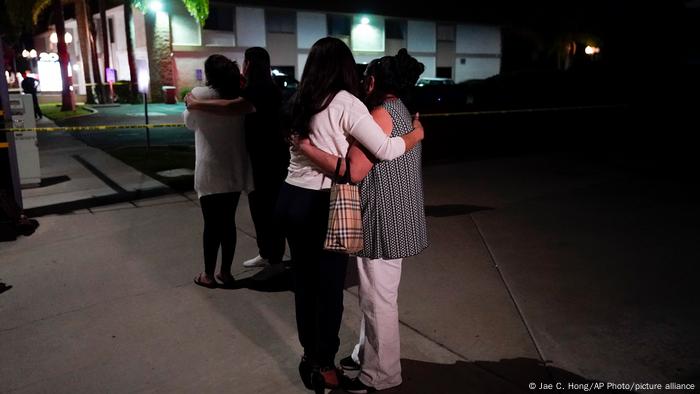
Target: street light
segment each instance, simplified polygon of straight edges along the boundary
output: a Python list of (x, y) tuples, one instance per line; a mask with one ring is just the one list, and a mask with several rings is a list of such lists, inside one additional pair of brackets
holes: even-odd
[(147, 150), (150, 150), (150, 130), (148, 126), (149, 122), (148, 115), (148, 106), (147, 104), (148, 100), (147, 96), (150, 82), (150, 75), (147, 66), (141, 66), (138, 70), (138, 75), (137, 79), (139, 91), (143, 94), (144, 104), (144, 109), (146, 129)]
[(156, 0), (154, 0), (149, 3), (149, 9), (152, 11), (157, 13), (163, 10), (163, 5), (160, 1)]
[[(66, 44), (68, 44), (72, 43), (73, 38), (71, 34), (72, 33), (66, 32), (64, 36), (64, 40)], [(56, 32), (52, 32), (49, 37), (50, 42), (54, 44), (58, 43), (57, 33)]]
[(28, 61), (32, 72), (33, 74), (35, 71), (36, 66), (35, 63), (37, 56), (38, 58), (37, 51), (34, 49), (29, 50), (24, 49), (22, 52), (22, 56)]
[(590, 46), (590, 45), (585, 47), (584, 52), (588, 55), (592, 55), (596, 54), (600, 52), (600, 48), (594, 46)]

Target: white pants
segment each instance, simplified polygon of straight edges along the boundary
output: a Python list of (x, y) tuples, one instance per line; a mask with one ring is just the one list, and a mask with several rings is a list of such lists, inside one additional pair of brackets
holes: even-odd
[(352, 355), (353, 359), (361, 365), (360, 381), (366, 385), (381, 390), (401, 385), (400, 344), (398, 308), (397, 302), (402, 259), (387, 260), (383, 259), (371, 259), (357, 257), (357, 263), (360, 282), (359, 291), (360, 309), (363, 315), (361, 325), (359, 342), (355, 347)]

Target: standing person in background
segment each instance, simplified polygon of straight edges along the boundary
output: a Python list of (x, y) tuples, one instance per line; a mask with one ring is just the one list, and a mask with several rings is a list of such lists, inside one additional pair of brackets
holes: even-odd
[(24, 79), (22, 81), (21, 85), (23, 92), (27, 94), (31, 94), (33, 102), (35, 118), (40, 119), (44, 116), (39, 105), (37, 93), (40, 82), (34, 78), (30, 76), (29, 72), (27, 72)]
[[(350, 393), (363, 393), (387, 389), (401, 384), (400, 345), (398, 307), (398, 292), (403, 258), (418, 254), (428, 246), (423, 192), (421, 144), (394, 160), (373, 164), (376, 159), (359, 147), (352, 146), (348, 154), (352, 165), (351, 179), (359, 183), (362, 212), (364, 250), (358, 253), (357, 264), (360, 282), (359, 291), (360, 308), (363, 315), (359, 341), (352, 355), (341, 360), (340, 365), (346, 369), (360, 369), (360, 375), (352, 380), (346, 379), (341, 387)], [(411, 115), (401, 100), (423, 71), (425, 67), (403, 49), (395, 56), (386, 56), (369, 63), (364, 75), (365, 101), (374, 119), (390, 137), (408, 134), (413, 128)], [(328, 174), (333, 174), (338, 157), (327, 153), (311, 145), (307, 139), (299, 141), (299, 149)]]
[[(193, 278), (196, 284), (209, 288), (218, 287), (217, 280), (225, 287), (232, 287), (236, 283), (231, 271), (237, 241), (235, 215), (241, 192), (252, 190), (252, 172), (245, 146), (244, 119), (243, 115), (233, 115), (207, 114), (200, 111), (192, 112), (185, 110), (184, 115), (185, 124), (189, 128), (195, 130), (195, 151), (196, 157), (194, 186), (199, 198), (204, 221), (203, 243), (205, 270)], [(204, 99), (234, 99), (240, 95), (239, 83), (240, 75), (237, 64), (224, 56), (216, 54), (209, 56), (205, 62), (206, 87), (197, 87), (191, 93), (194, 97)], [(219, 273), (215, 275), (219, 246), (221, 247), (221, 264)]]
[(253, 169), (254, 190), (248, 194), (251, 215), (255, 228), (259, 255), (242, 263), (246, 267), (258, 267), (281, 262), (285, 249), (285, 239), (280, 227), (275, 219), (275, 208), (281, 186), (286, 176), (289, 162), (289, 149), (282, 132), (281, 119), (282, 92), (272, 79), (269, 53), (262, 47), (254, 47), (246, 49), (243, 70), (245, 84), (239, 100), (196, 100), (189, 96), (186, 101), (189, 109), (223, 114), (228, 113), (247, 113), (245, 120), (246, 145)]
[[(278, 209), (290, 248), (294, 281), (296, 316), (299, 339), (304, 351), (299, 367), (301, 379), (307, 388), (323, 393), (325, 388), (337, 388), (340, 383), (340, 374), (335, 365), (335, 357), (339, 347), (339, 332), (343, 310), (343, 291), (348, 255), (323, 249), (328, 224), (331, 178), (325, 175), (321, 169), (299, 151), (292, 150), (288, 174), (278, 201)], [(292, 110), (292, 139), (308, 139), (320, 149), (336, 157), (345, 157), (352, 140), (354, 145), (360, 145), (378, 160), (391, 160), (408, 151), (424, 137), (422, 128), (398, 137), (389, 138), (372, 118), (367, 108), (355, 95), (359, 93), (359, 80), (353, 55), (347, 45), (337, 38), (327, 37), (317, 41), (310, 50), (297, 94), (294, 99)]]

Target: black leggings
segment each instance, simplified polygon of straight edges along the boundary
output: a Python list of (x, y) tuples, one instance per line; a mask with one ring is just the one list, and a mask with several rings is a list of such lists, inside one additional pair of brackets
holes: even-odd
[(215, 271), (219, 247), (221, 244), (222, 262), (220, 272), (226, 273), (230, 273), (231, 267), (233, 261), (237, 239), (235, 217), (236, 210), (241, 192), (233, 192), (231, 193), (222, 193), (207, 195), (200, 198), (200, 203), (204, 221), (203, 244), (205, 267), (205, 271), (209, 276), (213, 276)]
[(340, 343), (338, 335), (343, 313), (343, 291), (348, 255), (324, 250), (323, 245), (327, 228), (330, 194), (328, 190), (323, 191), (304, 189), (284, 183), (282, 187), (278, 204), (278, 211), (283, 219), (282, 222), (290, 248), (294, 278), (296, 316), (299, 339), (305, 354), (310, 360), (323, 366), (332, 366)]

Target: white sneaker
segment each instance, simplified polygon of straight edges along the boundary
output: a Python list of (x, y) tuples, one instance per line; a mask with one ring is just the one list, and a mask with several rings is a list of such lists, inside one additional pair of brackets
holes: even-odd
[(259, 255), (257, 255), (257, 256), (251, 259), (247, 260), (243, 262), (243, 266), (247, 268), (258, 267), (263, 267), (269, 264), (269, 263), (268, 259), (263, 258)]

